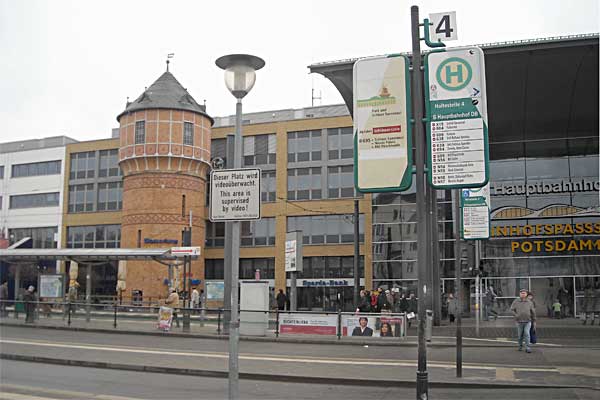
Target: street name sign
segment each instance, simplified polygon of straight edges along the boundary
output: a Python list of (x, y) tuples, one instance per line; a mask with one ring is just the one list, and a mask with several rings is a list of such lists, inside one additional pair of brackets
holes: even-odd
[(193, 246), (195, 247), (172, 247), (171, 250), (171, 255), (175, 257), (183, 257), (188, 256), (195, 257), (200, 256), (201, 251), (200, 247)]
[(361, 192), (373, 192), (404, 191), (412, 185), (412, 147), (410, 117), (410, 95), (409, 62), (406, 56), (398, 55), (360, 59), (353, 66), (354, 117), (354, 159), (355, 165), (354, 176), (356, 189)]
[(456, 17), (456, 11), (451, 12), (435, 13), (429, 14), (429, 19), (430, 23), (429, 30), (430, 40), (443, 42), (451, 40), (458, 40)]
[(437, 189), (467, 188), (484, 186), (489, 180), (488, 161), (488, 124), (486, 94), (484, 56), (483, 51), (476, 47), (471, 47), (432, 52), (426, 55), (425, 69), (426, 89), (428, 160), (428, 181)]
[(223, 221), (232, 221), (253, 220), (260, 219), (261, 215), (260, 179), (261, 175), (260, 169), (252, 168), (246, 169), (237, 169), (215, 170), (211, 171), (210, 203), (209, 214), (209, 218), (212, 222)]
[(461, 199), (462, 221), (460, 232), (461, 238), (466, 240), (489, 239), (490, 235), (490, 186), (489, 183), (482, 188), (461, 189)]

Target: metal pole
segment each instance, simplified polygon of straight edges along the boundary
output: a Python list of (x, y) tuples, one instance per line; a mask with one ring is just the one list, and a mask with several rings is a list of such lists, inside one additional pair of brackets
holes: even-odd
[(297, 272), (293, 271), (291, 272), (290, 273), (290, 311), (297, 311)]
[[(433, 248), (432, 223), (432, 205), (431, 201), (433, 189), (429, 184), (425, 184), (425, 216), (427, 229), (426, 234), (427, 259), (425, 264), (426, 272), (426, 284), (428, 288), (425, 299), (426, 306), (426, 310), (433, 310), (433, 292), (435, 287), (433, 284)], [(424, 180), (427, 179), (424, 172)]]
[[(239, 399), (239, 375), (238, 356), (239, 334), (238, 295), (239, 262), (240, 240), (240, 221), (232, 221), (231, 256), (231, 318), (229, 326), (229, 399)], [(241, 124), (242, 116), (242, 100), (238, 97), (236, 107), (236, 122), (234, 150), (234, 168), (241, 168), (242, 146)]]
[(475, 301), (476, 301), (475, 305), (476, 327), (476, 336), (479, 337), (480, 331), (480, 309), (481, 305), (480, 300), (480, 280), (479, 275), (476, 275), (475, 282), (475, 291), (476, 289), (475, 297)]
[(432, 195), (430, 199), (432, 204), (430, 220), (430, 224), (432, 247), (431, 255), (432, 261), (432, 285), (433, 307), (433, 326), (440, 326), (441, 322), (441, 296), (442, 292), (441, 288), (440, 269), (440, 263), (438, 223), (437, 191), (438, 190), (432, 189)]
[(425, 337), (425, 299), (427, 291), (426, 279), (427, 275), (427, 248), (426, 244), (427, 238), (427, 226), (425, 205), (424, 154), (423, 103), (423, 85), (421, 71), (421, 61), (419, 15), (418, 6), (411, 6), (412, 53), (412, 100), (416, 154), (416, 172), (415, 176), (416, 182), (417, 224), (417, 240), (418, 244), (417, 255), (418, 281), (418, 362), (416, 399), (421, 400), (427, 400), (428, 393), (427, 351)]
[[(232, 246), (232, 222), (225, 222), (224, 265), (224, 294), (223, 327), (223, 333), (227, 335), (229, 332), (229, 323), (231, 319), (231, 281), (232, 261), (232, 255), (233, 251)], [(234, 134), (228, 134), (226, 140), (226, 168), (230, 169), (234, 168), (234, 164), (235, 152), (234, 145), (236, 138)]]
[(354, 253), (353, 274), (354, 280), (353, 307), (356, 308), (358, 307), (359, 299), (360, 281), (359, 264), (360, 257), (359, 228), (359, 200), (355, 198), (354, 203), (354, 214), (353, 218), (354, 226)]
[[(15, 301), (19, 300), (19, 291), (21, 283), (21, 279), (20, 278), (21, 274), (21, 270), (20, 265), (15, 265), (15, 274), (14, 281), (15, 279), (14, 294), (14, 299)], [(15, 302), (15, 310), (17, 308)], [(16, 315), (16, 311), (15, 311), (15, 315)]]
[(460, 227), (461, 221), (460, 198), (461, 190), (457, 189), (453, 191), (454, 224), (455, 247), (454, 245), (455, 265), (455, 275), (456, 279), (455, 286), (455, 294), (457, 306), (456, 324), (456, 376), (460, 378), (462, 375), (462, 317), (462, 279), (461, 250)]
[(91, 264), (87, 264), (86, 279), (86, 321), (89, 322), (91, 318), (91, 281)]

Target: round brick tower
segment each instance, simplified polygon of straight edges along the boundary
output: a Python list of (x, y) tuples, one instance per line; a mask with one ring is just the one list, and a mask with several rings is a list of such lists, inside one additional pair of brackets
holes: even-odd
[[(166, 71), (116, 118), (120, 124), (120, 147), (119, 154), (120, 166), (123, 173), (123, 201), (121, 235), (121, 248), (167, 248), (182, 245), (183, 230), (192, 222), (192, 245), (204, 247), (205, 229), (206, 177), (209, 165), (212, 118), (206, 114), (205, 107), (197, 103), (168, 70)], [(169, 293), (166, 281), (168, 277), (168, 267), (153, 261), (128, 262), (125, 294), (131, 294), (133, 290), (142, 290), (144, 300), (163, 298)], [(202, 257), (192, 263), (191, 279), (201, 279), (204, 283), (204, 262)]]

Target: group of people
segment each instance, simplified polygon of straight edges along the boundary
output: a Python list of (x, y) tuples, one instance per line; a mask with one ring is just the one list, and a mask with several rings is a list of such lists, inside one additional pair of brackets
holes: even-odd
[[(176, 288), (171, 288), (169, 296), (165, 300), (165, 305), (173, 309), (172, 317), (177, 327), (180, 327), (180, 322), (178, 318), (177, 310), (180, 306), (180, 296)], [(190, 298), (190, 307), (194, 310), (200, 309), (202, 305), (202, 301), (204, 300), (204, 290), (198, 291), (196, 287), (193, 287)]]
[(417, 313), (417, 300), (413, 292), (411, 292), (408, 298), (404, 292), (385, 290), (378, 288), (372, 291), (364, 290), (360, 290), (360, 295), (359, 302), (355, 312), (362, 313)]

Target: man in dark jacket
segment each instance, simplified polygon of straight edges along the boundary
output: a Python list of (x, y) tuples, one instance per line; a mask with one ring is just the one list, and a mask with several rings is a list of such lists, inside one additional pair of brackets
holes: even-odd
[(367, 295), (367, 292), (364, 290), (360, 290), (360, 295), (359, 302), (357, 306), (357, 312), (363, 313), (367, 313), (371, 311), (370, 299)]
[(360, 326), (355, 327), (352, 333), (352, 336), (373, 336), (373, 330), (367, 326), (369, 320), (365, 317), (361, 317), (360, 316), (359, 321)]
[(25, 304), (26, 319), (25, 320), (26, 323), (34, 323), (35, 298), (34, 293), (35, 289), (33, 286), (29, 286), (23, 297)]
[(276, 297), (277, 304), (278, 310), (283, 311), (281, 310), (285, 310), (285, 306), (287, 301), (287, 297), (284, 293), (282, 289), (279, 289), (279, 292)]

